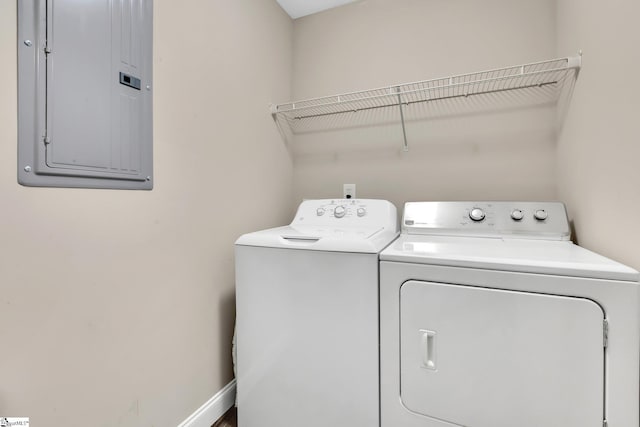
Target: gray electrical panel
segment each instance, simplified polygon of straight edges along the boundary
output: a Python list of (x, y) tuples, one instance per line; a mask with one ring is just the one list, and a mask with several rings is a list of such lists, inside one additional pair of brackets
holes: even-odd
[(129, 189), (149, 189), (153, 188), (152, 123), (152, 0), (18, 0), (18, 180), (21, 185), (36, 186)]

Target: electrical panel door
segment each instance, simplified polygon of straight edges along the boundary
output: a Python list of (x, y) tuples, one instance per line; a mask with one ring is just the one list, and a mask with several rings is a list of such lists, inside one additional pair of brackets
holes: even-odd
[(152, 0), (18, 0), (19, 36), (18, 42), (19, 64), (19, 137), (18, 180), (23, 185), (40, 186), (141, 189), (152, 189)]

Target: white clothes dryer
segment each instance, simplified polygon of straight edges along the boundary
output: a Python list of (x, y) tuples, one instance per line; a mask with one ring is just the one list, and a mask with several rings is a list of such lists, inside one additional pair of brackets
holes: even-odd
[(405, 204), (401, 236), (380, 254), (381, 358), (381, 427), (542, 427), (635, 427), (639, 426), (640, 304), (639, 272), (573, 244), (563, 203), (485, 202), (424, 202)]
[(396, 207), (386, 200), (349, 200), (307, 200), (301, 204), (291, 225), (244, 235), (236, 241), (236, 300), (237, 390), (238, 422), (240, 427), (379, 427), (379, 364), (378, 253), (398, 236)]

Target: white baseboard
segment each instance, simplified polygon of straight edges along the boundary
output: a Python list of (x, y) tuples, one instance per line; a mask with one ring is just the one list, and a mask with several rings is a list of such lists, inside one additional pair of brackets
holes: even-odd
[(217, 393), (178, 426), (179, 427), (209, 427), (230, 409), (235, 402), (236, 390), (236, 380), (234, 379), (221, 390)]

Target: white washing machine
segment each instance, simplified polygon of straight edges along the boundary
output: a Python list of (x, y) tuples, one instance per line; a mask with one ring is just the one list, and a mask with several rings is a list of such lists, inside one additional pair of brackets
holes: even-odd
[(381, 356), (381, 427), (441, 427), (448, 426), (487, 427), (639, 427), (640, 303), (639, 272), (570, 243), (570, 229), (563, 203), (483, 202), (426, 202), (405, 204), (401, 237), (380, 254)]
[(379, 427), (379, 369), (378, 254), (398, 236), (396, 208), (386, 200), (308, 200), (301, 204), (291, 225), (244, 235), (236, 241), (236, 291), (237, 399), (239, 427)]

